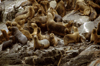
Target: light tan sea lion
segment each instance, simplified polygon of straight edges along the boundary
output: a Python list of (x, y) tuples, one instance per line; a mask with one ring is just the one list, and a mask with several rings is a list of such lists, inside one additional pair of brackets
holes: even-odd
[(77, 27), (73, 27), (74, 33), (72, 34), (68, 34), (64, 36), (64, 45), (68, 45), (70, 43), (77, 43), (81, 41), (81, 36), (79, 34)]
[(52, 46), (56, 46), (58, 43), (57, 37), (56, 39), (55, 36), (53, 33), (50, 33), (49, 39), (51, 47)]
[(35, 49), (41, 49), (48, 48), (50, 45), (49, 41), (47, 39), (39, 40), (37, 36), (38, 35), (32, 35), (32, 36), (34, 40), (34, 45)]

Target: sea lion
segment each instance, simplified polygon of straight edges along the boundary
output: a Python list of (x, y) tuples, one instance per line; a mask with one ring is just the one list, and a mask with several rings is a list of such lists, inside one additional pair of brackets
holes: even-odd
[(63, 1), (62, 0), (58, 2), (56, 8), (57, 13), (62, 17), (64, 17), (66, 13), (66, 9)]
[[(12, 22), (12, 26), (14, 26), (18, 27), (19, 31), (22, 27), (23, 28), (24, 23), (22, 22), (20, 23), (23, 23), (21, 27), (17, 22), (14, 22), (16, 21)], [(22, 19), (21, 21), (23, 21)]]
[(91, 38), (90, 43), (94, 42), (92, 43), (95, 44), (100, 43), (100, 35), (97, 35), (97, 29), (93, 29), (91, 34)]
[(42, 28), (38, 27), (37, 35), (39, 40), (48, 39), (48, 36), (44, 35), (41, 34), (41, 29)]
[(37, 34), (38, 27), (36, 23), (31, 23), (31, 26), (34, 30), (32, 34), (33, 35)]
[(71, 30), (74, 24), (73, 20), (69, 21), (67, 24), (63, 24), (67, 29), (68, 27), (70, 34), (71, 32)]
[(16, 38), (21, 44), (26, 44), (27, 42), (27, 38), (18, 28), (14, 26), (13, 28), (12, 26), (12, 32), (13, 34)]
[(1, 44), (3, 44), (2, 47), (2, 51), (6, 50), (7, 48), (11, 48), (13, 44), (12, 40), (7, 40), (9, 41), (5, 41)]
[(50, 45), (52, 46), (56, 46), (58, 43), (57, 37), (56, 39), (53, 33), (50, 33), (49, 37)]
[(25, 30), (22, 28), (19, 30), (26, 36), (28, 40), (32, 40), (32, 37), (29, 31)]
[(40, 3), (43, 7), (45, 12), (47, 12), (47, 11), (50, 6), (49, 2), (45, 0), (43, 1), (40, 2)]
[(36, 15), (35, 16), (35, 17), (44, 16), (43, 10), (41, 9), (39, 9)]
[(100, 35), (100, 21), (98, 24), (97, 30), (97, 34)]
[(34, 45), (35, 49), (41, 49), (48, 48), (50, 46), (50, 42), (46, 39), (40, 40), (38, 39), (37, 35), (32, 35), (32, 36), (34, 40)]
[(6, 40), (9, 40), (9, 37), (6, 31), (6, 30), (1, 29), (2, 34)]
[(89, 6), (90, 6), (94, 9), (95, 9), (98, 14), (100, 14), (99, 11), (100, 13), (100, 5), (99, 5), (92, 1), (89, 1), (87, 2)]
[(63, 25), (59, 23), (57, 23), (52, 19), (54, 19), (52, 14), (49, 12), (48, 11), (47, 18), (48, 18), (47, 21), (47, 30), (50, 32), (52, 32), (61, 36), (63, 36), (70, 33), (68, 28), (67, 28)]
[[(32, 19), (35, 13), (34, 10), (32, 6), (31, 6), (29, 7), (28, 8), (28, 12), (26, 14), (20, 15), (15, 18), (15, 22), (16, 22), (20, 25), (21, 23), (21, 25), (27, 21), (27, 18), (31, 19), (31, 17)], [(22, 21), (22, 22), (19, 21), (23, 20)]]
[(81, 36), (79, 34), (77, 27), (73, 27), (74, 33), (73, 34), (69, 34), (65, 35), (63, 39), (64, 39), (64, 45), (68, 45), (70, 43), (76, 43), (81, 42)]
[(76, 2), (75, 11), (79, 11), (83, 14), (80, 15), (87, 15), (88, 16), (89, 15), (91, 10), (90, 11), (90, 7), (86, 4), (84, 0), (77, 0)]
[(97, 15), (97, 14), (96, 10), (91, 7), (90, 6), (91, 11), (89, 19), (90, 20), (92, 21), (96, 19)]

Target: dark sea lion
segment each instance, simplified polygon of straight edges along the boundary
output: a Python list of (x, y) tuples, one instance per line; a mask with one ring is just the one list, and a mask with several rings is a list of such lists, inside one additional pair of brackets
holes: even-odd
[(12, 27), (13, 34), (21, 44), (26, 44), (28, 39), (27, 38), (17, 27)]

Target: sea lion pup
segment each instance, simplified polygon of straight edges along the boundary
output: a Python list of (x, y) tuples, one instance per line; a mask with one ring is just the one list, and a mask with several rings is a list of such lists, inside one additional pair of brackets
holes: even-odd
[(78, 10), (83, 14), (80, 15), (87, 15), (87, 17), (90, 13), (90, 7), (86, 4), (84, 0), (77, 0), (76, 3), (75, 11), (79, 11)]
[(55, 36), (54, 33), (50, 33), (49, 37), (50, 45), (52, 46), (56, 46), (58, 44), (58, 40)]
[(91, 11), (89, 19), (90, 20), (92, 21), (96, 19), (97, 15), (97, 14), (96, 10), (91, 7), (90, 6)]
[(65, 16), (66, 13), (66, 9), (63, 1), (61, 0), (61, 1), (57, 3), (56, 10), (58, 14), (62, 17)]
[(37, 34), (38, 27), (36, 23), (31, 23), (31, 27), (32, 27), (34, 31), (33, 31), (32, 35), (36, 35), (34, 34), (38, 35)]
[(97, 31), (97, 35), (100, 35), (100, 21), (98, 24)]
[(5, 23), (7, 27), (10, 26), (11, 26), (11, 21), (6, 21), (6, 23)]
[(42, 28), (38, 27), (37, 35), (39, 40), (46, 39), (50, 38), (49, 37), (45, 35), (42, 35), (41, 33), (41, 29)]
[(69, 34), (65, 35), (63, 39), (64, 39), (64, 45), (68, 45), (70, 43), (76, 43), (81, 42), (81, 36), (79, 34), (77, 27), (73, 27), (74, 33), (73, 34)]
[(27, 42), (27, 38), (17, 27), (13, 26), (12, 28), (12, 32), (16, 39), (22, 44), (26, 44)]
[(47, 30), (50, 32), (52, 32), (61, 36), (63, 36), (67, 34), (69, 34), (69, 29), (65, 27), (65, 26), (59, 23), (57, 23), (52, 19), (54, 19), (52, 14), (49, 12), (48, 11), (47, 18)]
[(97, 29), (93, 29), (91, 34), (91, 38), (90, 43), (95, 42), (92, 44), (95, 44), (100, 43), (100, 35), (97, 35)]
[(32, 36), (34, 40), (34, 45), (35, 49), (41, 49), (48, 48), (50, 46), (50, 42), (46, 39), (40, 40), (38, 39), (37, 35), (32, 35)]
[(9, 40), (9, 37), (6, 31), (6, 30), (1, 29), (2, 34), (4, 37), (5, 38), (7, 39), (5, 40)]

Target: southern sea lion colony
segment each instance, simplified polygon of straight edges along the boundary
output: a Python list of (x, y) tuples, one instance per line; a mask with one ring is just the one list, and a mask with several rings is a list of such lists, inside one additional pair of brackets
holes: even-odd
[[(54, 36), (57, 35), (63, 37), (64, 43), (64, 45), (68, 45), (70, 43), (77, 43), (82, 42), (83, 38), (79, 33), (78, 29), (75, 25), (74, 27), (74, 21), (70, 21), (66, 24), (67, 23), (63, 23), (62, 16), (63, 18), (66, 14), (66, 10), (67, 11), (71, 10), (78, 11), (82, 14), (80, 15), (85, 15), (90, 16), (90, 20), (93, 20), (97, 18), (99, 13), (100, 5), (98, 1), (99, 0), (94, 1), (90, 0), (86, 1), (88, 0), (57, 0), (56, 1), (57, 4), (55, 8), (50, 7), (50, 2), (47, 0), (29, 0), (24, 2), (19, 6), (23, 6), (21, 7), (25, 9), (23, 10), (25, 11), (19, 12), (15, 15), (15, 19), (12, 21), (6, 21), (6, 25), (9, 31), (8, 30), (8, 34), (5, 30), (1, 30), (2, 34), (1, 36), (0, 34), (0, 43), (4, 44), (2, 50), (4, 50), (11, 47), (14, 43), (19, 43), (23, 45), (27, 44), (29, 40), (32, 43), (30, 44), (34, 44), (33, 50), (34, 49), (41, 49), (48, 48), (51, 44), (51, 46), (55, 46), (58, 45), (58, 41), (60, 41), (61, 40), (56, 37)], [(96, 28), (92, 29), (94, 30), (89, 34), (90, 42), (94, 42), (94, 44), (96, 44), (100, 42), (100, 24), (99, 22), (97, 30)], [(47, 31), (48, 31), (48, 35), (43, 34)], [(28, 4), (24, 5), (22, 5), (26, 3)], [(67, 3), (67, 7), (66, 5)]]

